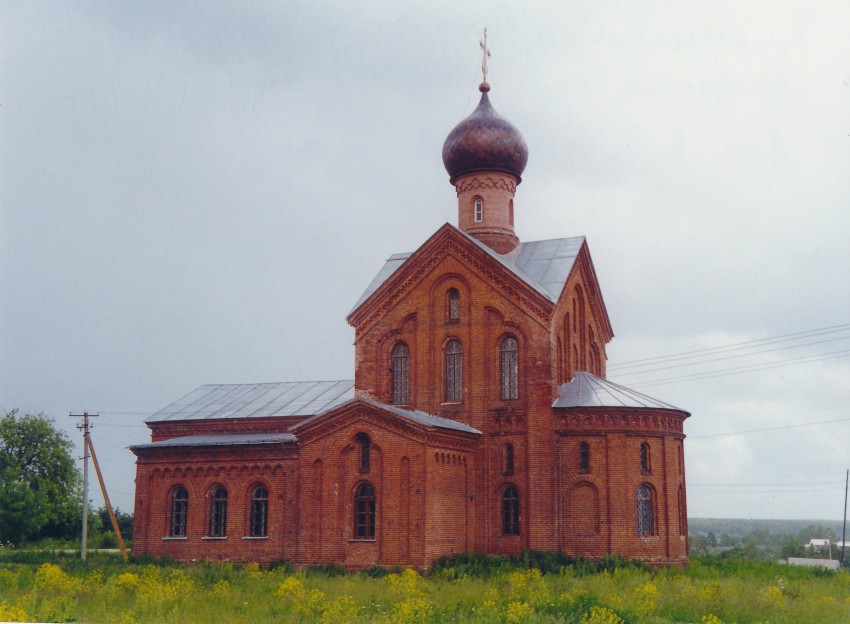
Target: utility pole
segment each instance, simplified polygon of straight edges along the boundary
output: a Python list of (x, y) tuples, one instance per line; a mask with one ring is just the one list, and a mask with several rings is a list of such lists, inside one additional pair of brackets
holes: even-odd
[(89, 430), (90, 432), (89, 418), (98, 416), (98, 414), (88, 414), (88, 412), (83, 412), (83, 414), (70, 414), (71, 417), (84, 419), (82, 423), (76, 427), (83, 432), (83, 446), (84, 450), (83, 461), (83, 501), (82, 524), (81, 547), (81, 560), (86, 562), (87, 556), (87, 540), (88, 518), (88, 469), (89, 447)]
[(842, 535), (842, 542), (840, 564), (843, 568), (845, 564), (846, 531), (847, 515), (848, 482), (850, 482), (850, 469), (846, 470), (845, 485), (845, 496), (844, 513)]

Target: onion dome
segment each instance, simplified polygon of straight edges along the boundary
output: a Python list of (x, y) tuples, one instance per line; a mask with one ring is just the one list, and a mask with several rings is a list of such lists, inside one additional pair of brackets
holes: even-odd
[(492, 108), (487, 93), (490, 89), (488, 82), (483, 82), (479, 88), (482, 94), (479, 105), (472, 114), (462, 121), (450, 132), (443, 146), (442, 158), (452, 184), (461, 176), (465, 174), (488, 171), (509, 173), (520, 181), (528, 159), (528, 149), (522, 134), (508, 121)]

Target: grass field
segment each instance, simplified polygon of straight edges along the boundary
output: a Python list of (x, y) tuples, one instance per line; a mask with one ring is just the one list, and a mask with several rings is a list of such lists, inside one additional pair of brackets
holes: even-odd
[(371, 570), (358, 574), (345, 574), (335, 566), (294, 572), (286, 564), (266, 570), (253, 566), (206, 563), (186, 565), (164, 562), (123, 562), (110, 555), (94, 555), (84, 564), (67, 553), (0, 553), (0, 621), (39, 621), (219, 623), (305, 622), (332, 623), (367, 622), (405, 623), (422, 622), (564, 622), (590, 624), (689, 622), (702, 624), (739, 623), (850, 623), (850, 575), (740, 560), (693, 559), (687, 568), (649, 569), (635, 563), (612, 559), (597, 565), (579, 561), (568, 565), (556, 557), (532, 553), (514, 562), (473, 556), (444, 561), (424, 576), (412, 571)]

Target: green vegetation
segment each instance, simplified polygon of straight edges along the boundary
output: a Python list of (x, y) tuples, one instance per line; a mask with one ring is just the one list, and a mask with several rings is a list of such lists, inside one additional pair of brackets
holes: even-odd
[(52, 420), (42, 414), (19, 416), (17, 410), (12, 410), (0, 419), (0, 542), (19, 545), (29, 540), (47, 537), (62, 538), (72, 537), (75, 529), (79, 531), (82, 500), (80, 486), (81, 480), (72, 455), (73, 445), (64, 433), (56, 429)]
[(740, 623), (834, 623), (850, 621), (850, 575), (733, 558), (698, 557), (684, 570), (673, 568), (654, 569), (614, 558), (598, 563), (565, 559), (542, 553), (530, 553), (511, 559), (468, 555), (442, 560), (423, 576), (413, 571), (371, 569), (358, 574), (340, 574), (338, 567), (316, 568), (295, 572), (282, 561), (270, 570), (224, 563), (178, 564), (166, 561), (134, 561), (124, 565), (118, 558), (94, 554), (86, 564), (66, 555), (48, 552), (0, 550), (0, 620), (115, 622), (317, 622), (383, 622), (401, 624), (408, 622), (556, 623), (595, 624), (689, 622), (703, 624)]

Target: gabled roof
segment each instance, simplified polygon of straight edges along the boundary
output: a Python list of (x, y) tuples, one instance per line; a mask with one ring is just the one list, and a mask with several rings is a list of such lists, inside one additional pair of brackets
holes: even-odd
[[(557, 301), (583, 244), (585, 240), (584, 236), (519, 243), (515, 249), (507, 254), (499, 254), (483, 243), (450, 224), (445, 224), (450, 228), (483, 250), (494, 259), (540, 294), (553, 303)], [(388, 259), (356, 303), (350, 314), (354, 312), (392, 276), (416, 252), (394, 254)]]
[(177, 437), (150, 443), (130, 446), (131, 450), (141, 449), (187, 447), (231, 446), (273, 444), (289, 444), (297, 442), (297, 438), (292, 433), (250, 433), (246, 434), (203, 434)]
[(576, 371), (571, 381), (558, 387), (558, 398), (553, 404), (552, 408), (623, 407), (662, 409), (673, 410), (686, 413), (686, 411), (605, 379), (583, 371)]
[(145, 422), (152, 423), (157, 422), (214, 419), (256, 418), (278, 416), (314, 416), (354, 398), (354, 381), (343, 381), (318, 381), (242, 384), (212, 384), (204, 385), (152, 415)]
[(482, 434), (479, 430), (460, 422), (427, 413), (419, 410), (409, 410), (382, 403), (366, 397), (358, 397), (336, 406), (290, 427), (290, 431), (296, 432), (301, 429), (308, 426), (333, 409), (340, 408), (346, 405), (353, 405), (360, 402), (391, 413), (402, 418), (424, 426), (453, 430), (476, 434)]

